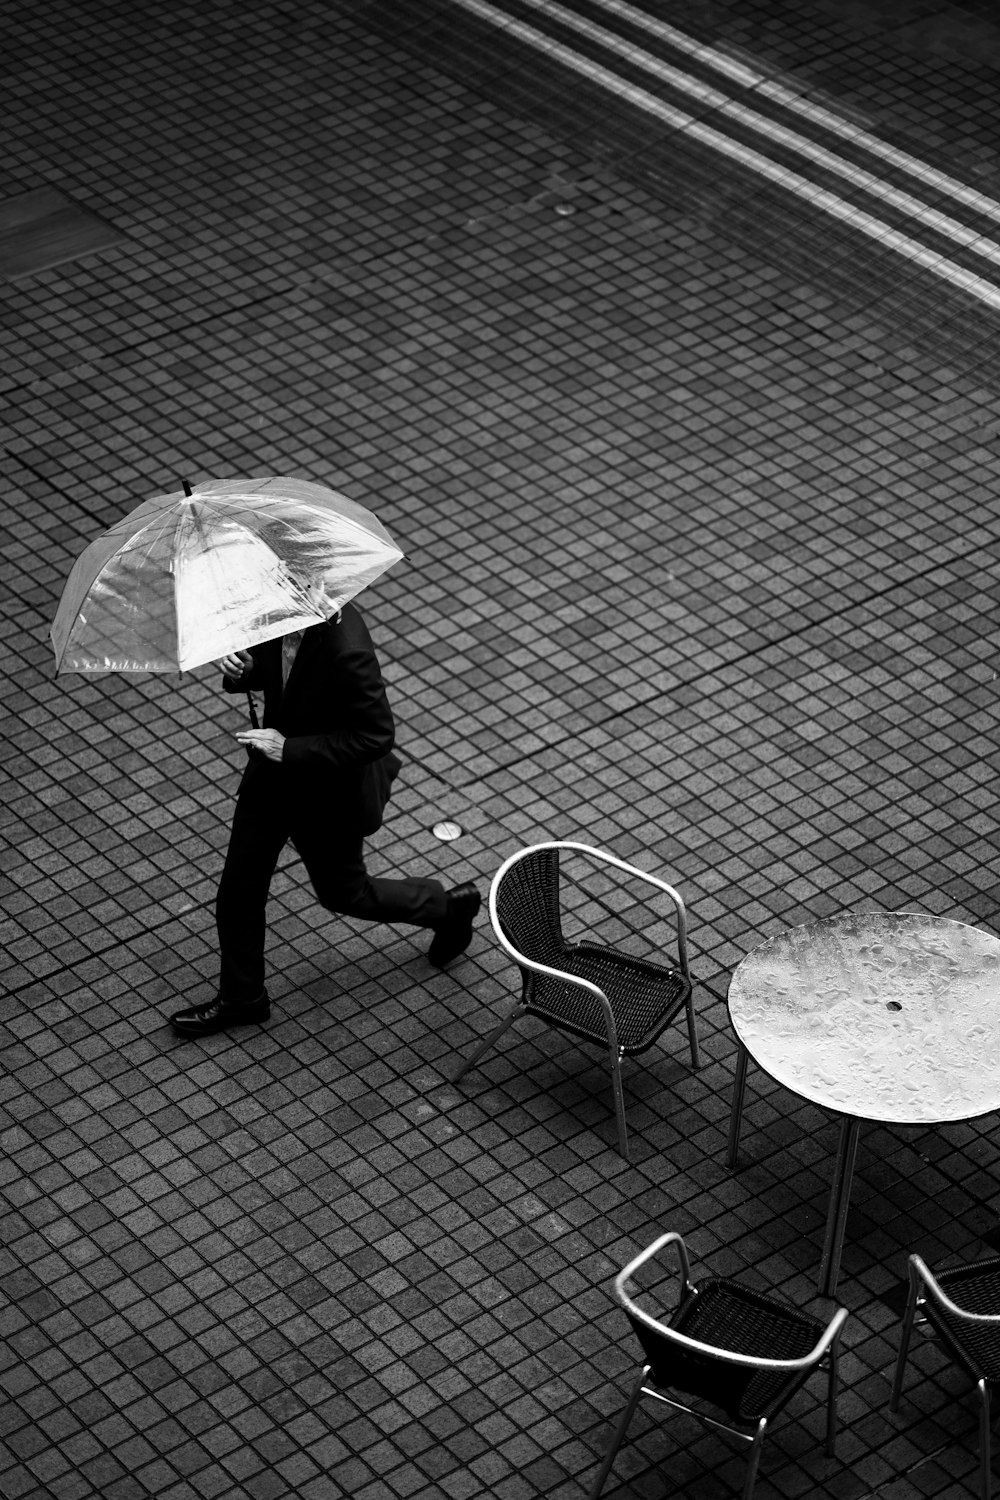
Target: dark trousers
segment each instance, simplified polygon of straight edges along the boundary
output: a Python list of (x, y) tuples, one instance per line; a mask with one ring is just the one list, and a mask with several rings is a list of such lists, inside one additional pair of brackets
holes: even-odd
[(226, 1002), (237, 1004), (257, 998), (263, 989), (266, 906), (271, 879), (284, 844), (290, 839), (304, 863), (320, 904), (332, 912), (367, 920), (435, 928), (447, 913), (444, 887), (436, 879), (390, 879), (369, 877), (364, 864), (362, 833), (328, 814), (311, 817), (286, 802), (267, 775), (244, 780), (236, 805), (227, 856), (217, 895), (216, 914), (221, 963), (219, 993)]

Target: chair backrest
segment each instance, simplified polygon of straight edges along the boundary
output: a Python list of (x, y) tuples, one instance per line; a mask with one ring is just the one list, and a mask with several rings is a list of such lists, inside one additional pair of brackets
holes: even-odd
[(528, 959), (557, 968), (566, 951), (561, 924), (559, 902), (559, 850), (554, 848), (543, 847), (529, 850), (510, 865), (501, 878), (495, 896), (497, 918), (508, 941)]
[[(656, 1384), (704, 1399), (725, 1411), (734, 1422), (752, 1424), (771, 1413), (792, 1386), (799, 1384), (809, 1372), (793, 1366), (815, 1347), (817, 1329), (806, 1326), (781, 1328), (768, 1313), (767, 1301), (748, 1289), (726, 1281), (705, 1281), (684, 1300), (688, 1308), (696, 1297), (702, 1306), (718, 1301), (718, 1319), (725, 1328), (726, 1346), (691, 1347), (668, 1326), (636, 1317), (626, 1307), (626, 1314), (642, 1346)], [(733, 1362), (726, 1353), (739, 1353), (744, 1361), (755, 1353), (761, 1357), (761, 1364)], [(775, 1368), (771, 1361), (792, 1361), (792, 1368)], [(715, 1321), (712, 1310), (708, 1310), (709, 1321)]]
[(1000, 1258), (991, 1258), (942, 1275), (942, 1285), (918, 1255), (909, 1259), (923, 1283), (924, 1311), (953, 1353), (966, 1368), (993, 1384), (1000, 1383)]

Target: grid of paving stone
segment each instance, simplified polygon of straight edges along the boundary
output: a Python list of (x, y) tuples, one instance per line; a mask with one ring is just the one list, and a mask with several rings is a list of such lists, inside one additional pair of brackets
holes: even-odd
[[(684, 1231), (699, 1265), (742, 1275), (822, 1314), (815, 1289), (836, 1123), (753, 1074), (740, 1172), (723, 1166), (735, 1051), (723, 1002), (732, 965), (781, 927), (847, 909), (920, 909), (992, 927), (998, 902), (996, 384), (992, 328), (942, 292), (911, 326), (900, 309), (927, 296), (915, 269), (899, 264), (892, 294), (813, 274), (815, 259), (775, 253), (775, 235), (664, 199), (631, 160), (657, 145), (554, 73), (532, 100), (498, 97), (492, 73), (516, 83), (517, 55), (473, 38), (431, 57), (446, 11), (414, 4), (391, 37), (387, 7), (316, 0), (71, 6), (24, 7), (2, 80), (14, 127), (3, 197), (51, 187), (125, 231), (123, 245), (1, 286), (6, 589), (0, 1118), (0, 1492), (6, 1500), (575, 1498), (585, 1491), (636, 1363), (609, 1285), (620, 1264), (666, 1226)], [(690, 1074), (680, 1033), (625, 1070), (633, 1165), (620, 1159), (602, 1061), (527, 1024), (454, 1088), (450, 1072), (513, 992), (514, 977), (483, 923), (467, 958), (440, 975), (408, 934), (327, 919), (290, 858), (272, 888), (272, 1024), (191, 1045), (171, 1036), (164, 1015), (214, 989), (212, 903), (238, 774), (240, 712), (205, 668), (183, 679), (53, 678), (47, 627), (71, 562), (89, 538), (148, 494), (247, 472), (297, 473), (334, 484), (377, 509), (408, 555), (366, 600), (395, 701), (406, 770), (371, 864), (487, 883), (503, 856), (536, 837), (583, 838), (675, 880), (688, 900), (704, 1067)], [(804, 1390), (768, 1440), (758, 1495), (897, 1499), (966, 1495), (975, 1482), (975, 1419), (965, 1382), (930, 1343), (916, 1351), (900, 1416), (886, 1411), (907, 1249), (936, 1264), (997, 1246), (995, 1119), (942, 1130), (863, 1132), (839, 1296), (849, 1309), (838, 1460), (822, 1458), (820, 1391)], [(988, 162), (986, 112), (962, 124), (989, 63), (989, 11), (912, 6), (688, 6), (670, 17), (842, 92), (844, 76), (809, 71), (836, 49), (886, 128), (914, 141), (918, 89), (926, 90), (953, 170), (964, 130)], [(744, 1457), (710, 1429), (636, 1416), (607, 1495), (722, 1497), (740, 1485)], [(570, 890), (571, 926), (639, 945), (667, 938), (655, 911), (591, 878)], [(679, 176), (707, 181), (707, 166), (674, 141)], [(464, 828), (452, 845), (430, 832), (442, 816)]]

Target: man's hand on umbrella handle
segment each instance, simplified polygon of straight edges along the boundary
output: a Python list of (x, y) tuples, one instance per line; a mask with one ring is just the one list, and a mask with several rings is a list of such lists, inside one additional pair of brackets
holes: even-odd
[(248, 650), (241, 650), (225, 656), (219, 660), (218, 664), (225, 676), (238, 681), (244, 673), (252, 670), (254, 663), (252, 655)]
[(284, 737), (277, 729), (267, 729), (253, 729), (242, 731), (236, 735), (237, 740), (247, 748), (259, 751), (269, 760), (281, 764), (284, 741)]

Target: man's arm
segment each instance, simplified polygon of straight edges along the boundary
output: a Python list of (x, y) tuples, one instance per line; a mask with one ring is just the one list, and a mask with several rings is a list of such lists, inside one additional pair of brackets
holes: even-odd
[(315, 735), (297, 735), (284, 738), (281, 763), (293, 769), (323, 766), (338, 771), (379, 760), (394, 747), (394, 724), (378, 662), (373, 650), (357, 645), (339, 655), (327, 690), (336, 696), (346, 728)]

